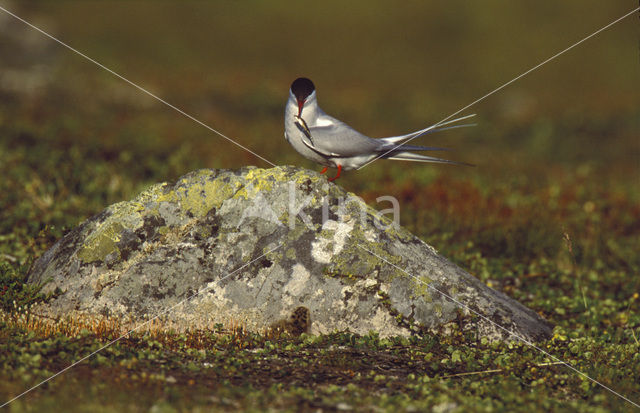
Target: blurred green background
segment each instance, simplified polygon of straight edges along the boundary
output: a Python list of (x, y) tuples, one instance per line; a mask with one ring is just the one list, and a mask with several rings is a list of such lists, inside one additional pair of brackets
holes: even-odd
[[(636, 13), (464, 112), (477, 114), (475, 127), (429, 135), (418, 140), (422, 144), (452, 148), (445, 157), (478, 165), (474, 168), (383, 161), (344, 174), (338, 183), (375, 206), (378, 195), (393, 195), (400, 201), (402, 224), (483, 281), (524, 303), (557, 325), (551, 351), (638, 401), (640, 253), (640, 27)], [(376, 2), (198, 1), (0, 1), (1, 5), (276, 164), (292, 164), (320, 170), (295, 152), (283, 138), (283, 112), (291, 81), (302, 75), (314, 80), (324, 110), (372, 137), (403, 134), (437, 122), (638, 6), (632, 1), (505, 2), (501, 1)], [(73, 227), (110, 204), (127, 199), (154, 182), (169, 181), (197, 168), (270, 167), (261, 161), (10, 16), (0, 10), (0, 260), (3, 283), (20, 291), (29, 263)], [(480, 391), (475, 376), (420, 393), (427, 406), (438, 400), (455, 400), (465, 407), (500, 408), (499, 400), (512, 397), (507, 406), (563, 406), (569, 398), (577, 411), (603, 404), (616, 411), (629, 405), (561, 368), (522, 376), (495, 375)], [(15, 370), (17, 355), (37, 339), (8, 327), (0, 332), (20, 343), (7, 356), (2, 375), (23, 380), (4, 384), (3, 394), (14, 395), (61, 366), (49, 366), (32, 377)], [(499, 368), (531, 363), (505, 345), (500, 350), (512, 358)], [(179, 388), (173, 398), (184, 401), (189, 390)], [(292, 390), (293, 407), (304, 396)], [(494, 360), (482, 348), (478, 360)], [(526, 402), (517, 399), (520, 390), (529, 396)], [(86, 394), (81, 374), (78, 394)], [(58, 403), (54, 391), (49, 402)]]

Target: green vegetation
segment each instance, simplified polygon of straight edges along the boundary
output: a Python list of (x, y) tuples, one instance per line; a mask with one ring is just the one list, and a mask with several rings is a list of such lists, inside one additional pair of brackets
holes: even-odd
[[(487, 284), (510, 295), (557, 325), (553, 339), (536, 345), (634, 401), (640, 403), (640, 139), (636, 17), (629, 18), (472, 108), (478, 115), (478, 127), (425, 137), (421, 142), (455, 149), (446, 156), (479, 165), (475, 169), (381, 161), (362, 171), (345, 173), (337, 182), (375, 206), (377, 196), (392, 195), (400, 200), (402, 224)], [(41, 2), (6, 6), (91, 56), (277, 164), (295, 164), (316, 168), (299, 157), (282, 138), (282, 113), (289, 83), (300, 74), (315, 79), (323, 108), (365, 132), (377, 136), (405, 133), (435, 122), (626, 12), (633, 5), (591, 1), (522, 5), (491, 1), (470, 5), (405, 4), (390, 11), (368, 3), (366, 9), (331, 1), (316, 5), (289, 2), (195, 3), (99, 2)], [(632, 405), (522, 343), (494, 343), (454, 330), (451, 335), (385, 339), (341, 333), (323, 336), (271, 337), (225, 328), (180, 334), (155, 327), (150, 331), (131, 334), (11, 404), (8, 411), (98, 410), (113, 411), (255, 410), (272, 409), (294, 411), (319, 409), (473, 411), (626, 411)], [(173, 180), (194, 169), (268, 165), (74, 54), (17, 24), (0, 23), (18, 38), (37, 38), (25, 44), (0, 35), (0, 301), (0, 404), (117, 338), (122, 326), (70, 320), (52, 326), (30, 313), (33, 303), (51, 298), (24, 282), (30, 264), (67, 231), (114, 202), (131, 198), (152, 183)]]

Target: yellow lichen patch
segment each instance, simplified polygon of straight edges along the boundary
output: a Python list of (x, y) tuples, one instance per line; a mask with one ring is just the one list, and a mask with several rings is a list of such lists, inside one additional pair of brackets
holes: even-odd
[[(239, 181), (235, 181), (225, 182), (217, 177), (214, 171), (205, 169), (191, 174), (187, 177), (180, 180), (175, 184), (174, 188), (151, 199), (159, 204), (164, 203), (176, 203), (184, 213), (188, 212), (195, 217), (201, 217), (207, 214), (211, 209), (220, 207), (225, 200), (231, 198), (241, 185)], [(167, 184), (163, 184), (162, 188), (166, 187)]]
[(142, 192), (133, 200), (130, 202), (133, 204), (140, 210), (144, 209), (147, 204), (157, 199), (162, 194), (164, 189), (169, 184), (165, 183), (158, 183), (160, 184), (155, 184), (146, 189)]
[(432, 302), (432, 291), (429, 285), (433, 280), (427, 276), (423, 274), (418, 274), (417, 278), (411, 277), (410, 279), (413, 289), (412, 298), (422, 297), (428, 302)]
[(294, 248), (290, 248), (286, 250), (285, 256), (289, 259), (296, 259), (296, 251)]
[(298, 170), (291, 176), (292, 180), (286, 177), (291, 173), (281, 166), (268, 169), (253, 169), (246, 173), (246, 179), (252, 183), (253, 187), (259, 190), (269, 191), (273, 188), (273, 184), (277, 182), (281, 183), (286, 182), (294, 182), (297, 184), (301, 184), (308, 180), (312, 182), (317, 182), (320, 178), (316, 175), (312, 175), (304, 170)]
[(104, 225), (88, 237), (83, 247), (78, 253), (78, 258), (87, 263), (98, 261), (104, 261), (105, 257), (117, 249), (116, 243), (119, 242), (119, 234), (124, 228), (119, 222), (107, 221)]
[(121, 233), (125, 229), (135, 230), (143, 223), (143, 213), (149, 203), (157, 199), (162, 192), (166, 184), (156, 184), (151, 186), (142, 192), (134, 199), (128, 202), (122, 202), (114, 204), (108, 208), (109, 215), (103, 222), (98, 224), (94, 230), (88, 235), (82, 247), (78, 253), (78, 258), (87, 263), (98, 261), (104, 261), (106, 256), (118, 250), (117, 244), (120, 240)]
[(201, 217), (207, 214), (213, 208), (219, 208), (225, 200), (231, 198), (237, 189), (237, 185), (233, 183), (227, 183), (221, 180), (203, 180), (203, 181), (191, 184), (188, 188), (182, 187), (176, 188), (175, 193), (176, 199), (180, 204), (183, 211), (188, 211), (196, 217)]
[[(270, 169), (259, 169), (257, 168), (251, 169), (246, 173), (245, 178), (247, 183), (235, 193), (234, 198), (254, 199), (261, 192), (268, 192), (273, 190), (275, 185), (280, 185), (292, 182), (298, 185), (302, 184), (308, 181), (315, 182), (319, 180), (318, 176), (314, 176), (303, 170), (298, 171), (291, 176), (286, 167), (275, 167)], [(317, 204), (318, 200), (313, 197), (311, 205)]]
[(249, 181), (256, 190), (267, 191), (272, 190), (274, 183), (279, 182), (283, 182), (285, 175), (284, 171), (280, 168), (273, 168), (268, 170), (262, 169), (254, 169), (247, 172), (246, 176), (246, 180)]

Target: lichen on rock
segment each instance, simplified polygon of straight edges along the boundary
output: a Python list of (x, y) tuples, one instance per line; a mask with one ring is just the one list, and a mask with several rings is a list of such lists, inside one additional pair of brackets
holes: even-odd
[[(217, 323), (243, 324), (248, 329), (263, 330), (289, 317), (296, 308), (306, 308), (311, 321), (307, 331), (314, 334), (346, 330), (361, 334), (376, 330), (381, 336), (413, 334), (440, 328), (471, 309), (531, 340), (545, 339), (551, 332), (549, 325), (534, 312), (502, 294), (491, 289), (440, 255), (434, 249), (363, 202), (315, 172), (289, 166), (264, 169), (249, 167), (238, 170), (199, 170), (183, 176), (174, 183), (155, 184), (130, 201), (116, 203), (83, 223), (50, 248), (35, 264), (29, 276), (29, 282), (46, 283), (45, 290), (61, 289), (63, 293), (40, 310), (59, 317), (72, 311), (91, 315), (144, 320), (160, 315), (160, 320), (185, 329), (213, 327)], [(472, 327), (492, 338), (505, 338), (509, 335), (484, 318)]]

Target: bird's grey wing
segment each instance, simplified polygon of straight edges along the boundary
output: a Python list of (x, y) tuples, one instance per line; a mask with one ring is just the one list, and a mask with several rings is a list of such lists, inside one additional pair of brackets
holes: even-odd
[(309, 130), (313, 144), (312, 146), (305, 142), (310, 148), (323, 155), (329, 157), (350, 157), (359, 155), (376, 153), (380, 151), (384, 144), (378, 140), (372, 139), (360, 133), (344, 123), (337, 120), (332, 120), (330, 124), (310, 127)]

